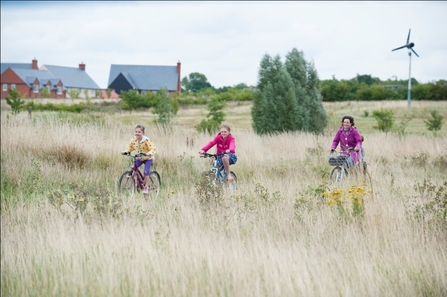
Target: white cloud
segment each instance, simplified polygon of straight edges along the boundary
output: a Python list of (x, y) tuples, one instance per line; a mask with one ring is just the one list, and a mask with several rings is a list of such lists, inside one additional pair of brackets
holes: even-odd
[(304, 52), (306, 59), (313, 60), (321, 79), (328, 79), (335, 75), (337, 79), (350, 79), (357, 74), (368, 74), (385, 79), (395, 75), (402, 80), (408, 78), (408, 56), (405, 49), (394, 52), (390, 50), (405, 44), (408, 28), (412, 28), (411, 39), (420, 58), (412, 57), (412, 76), (423, 82), (447, 78), (447, 39), (442, 37), (447, 21), (444, 15), (447, 10), (447, 2), (243, 2), (61, 2), (57, 3), (43, 2), (35, 4), (2, 2), (1, 28), (2, 42), (1, 46), (2, 62), (30, 62), (35, 56), (41, 64), (77, 67), (80, 62), (86, 63), (87, 71), (100, 87), (106, 88), (111, 64), (160, 65), (176, 65), (177, 61), (182, 62), (182, 78), (192, 72), (204, 73), (214, 87), (233, 85), (243, 82), (254, 86), (257, 82), (257, 73), (261, 57), (267, 53), (272, 56), (279, 54), (283, 59), (288, 52), (294, 48)]

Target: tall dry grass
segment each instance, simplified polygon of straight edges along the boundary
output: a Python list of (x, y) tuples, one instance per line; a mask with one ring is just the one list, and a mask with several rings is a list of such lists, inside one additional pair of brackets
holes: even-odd
[[(238, 177), (238, 190), (203, 204), (199, 204), (196, 181), (208, 165), (197, 153), (211, 137), (195, 133), (193, 129), (178, 127), (167, 133), (147, 123), (147, 134), (155, 143), (158, 151), (154, 167), (161, 175), (163, 187), (158, 201), (147, 201), (142, 196), (130, 201), (115, 194), (117, 178), (130, 164), (119, 153), (133, 136), (133, 124), (123, 124), (119, 115), (80, 115), (70, 116), (53, 113), (36, 113), (31, 120), (24, 113), (14, 116), (1, 112), (2, 209), (1, 216), (1, 288), (3, 296), (185, 296), (447, 296), (447, 232), (445, 220), (416, 219), (414, 210), (417, 205), (428, 205), (432, 196), (416, 192), (412, 186), (426, 179), (439, 186), (446, 181), (447, 163), (447, 140), (443, 137), (409, 135), (399, 138), (392, 134), (371, 133), (365, 143), (367, 160), (371, 167), (371, 180), (360, 177), (343, 186), (329, 185), (325, 174), (331, 170), (326, 158), (333, 135), (316, 136), (304, 133), (293, 133), (261, 137), (244, 128), (233, 127), (232, 132), (237, 141), (238, 163), (232, 167)], [(59, 209), (50, 203), (48, 192), (66, 188), (75, 183), (88, 194), (98, 188), (111, 190), (112, 199), (121, 201), (119, 213), (97, 214), (90, 204), (83, 216), (65, 204)], [(365, 196), (364, 213), (358, 216), (343, 213), (325, 202), (322, 192), (337, 189), (347, 190), (351, 185), (374, 190)]]

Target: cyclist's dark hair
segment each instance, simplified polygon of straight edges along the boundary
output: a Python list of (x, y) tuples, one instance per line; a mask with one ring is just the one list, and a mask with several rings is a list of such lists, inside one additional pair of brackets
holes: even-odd
[(350, 116), (345, 116), (343, 117), (341, 122), (343, 123), (345, 119), (349, 119), (352, 126), (353, 126), (355, 125), (354, 120), (354, 118)]
[(137, 124), (134, 129), (140, 128), (144, 134), (145, 130), (145, 129), (143, 125), (141, 124)]

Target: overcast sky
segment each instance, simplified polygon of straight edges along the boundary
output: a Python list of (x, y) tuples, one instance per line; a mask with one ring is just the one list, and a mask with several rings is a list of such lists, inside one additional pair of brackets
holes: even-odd
[(33, 58), (38, 59), (38, 66), (49, 65), (76, 67), (83, 61), (86, 65), (86, 71), (101, 88), (106, 88), (111, 64), (146, 65), (161, 65), (174, 66), (180, 61), (182, 78), (193, 72), (203, 73), (214, 87), (231, 86), (241, 83), (256, 86), (260, 61), (265, 54), (272, 56), (280, 55), (283, 61), (286, 54), (294, 48), (304, 52), (305, 58), (313, 61), (321, 80), (330, 79), (334, 74), (337, 79), (350, 79), (359, 74), (369, 74), (384, 80), (395, 76), (399, 79), (408, 79), (409, 69), (409, 58), (406, 49), (390, 51), (405, 44), (410, 27), (410, 41), (415, 43), (414, 49), (421, 57), (412, 56), (412, 77), (423, 83), (447, 78), (447, 2), (408, 1), (390, 2), (283, 2), (276, 1), (218, 2), (159, 2), (155, 1), (139, 2), (37, 2), (9, 2), (1, 1), (1, 62), (30, 63)]

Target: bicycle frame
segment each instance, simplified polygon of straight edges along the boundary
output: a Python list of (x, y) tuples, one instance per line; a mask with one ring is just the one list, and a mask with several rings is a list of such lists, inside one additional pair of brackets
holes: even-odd
[(213, 174), (214, 178), (213, 182), (216, 185), (220, 186), (224, 186), (226, 182), (225, 177), (226, 179), (227, 174), (232, 174), (233, 176), (233, 188), (235, 188), (236, 180), (236, 176), (234, 172), (230, 171), (230, 173), (227, 173), (223, 165), (219, 169), (218, 162), (218, 158), (226, 154), (222, 153), (224, 154), (212, 154), (204, 153), (202, 157), (205, 158), (209, 157), (213, 158), (213, 160), (210, 168), (208, 172)]
[(132, 198), (136, 189), (137, 192), (145, 190), (144, 189), (146, 185), (148, 188), (148, 193), (143, 193), (150, 196), (158, 197), (160, 190), (161, 185), (161, 181), (160, 176), (157, 171), (151, 170), (148, 183), (145, 182), (145, 177), (136, 164), (136, 160), (138, 157), (147, 156), (143, 154), (135, 155), (125, 154), (134, 159), (133, 164), (129, 168), (129, 170), (125, 171), (121, 176), (118, 183), (118, 188), (120, 192), (125, 193), (129, 193)]
[[(339, 151), (333, 150), (331, 155), (329, 155), (328, 160), (329, 164), (334, 167), (330, 175), (330, 179), (337, 183), (341, 183), (345, 177), (352, 172), (352, 168), (354, 168), (354, 165), (358, 163), (363, 163), (360, 155), (359, 162), (354, 162), (353, 157), (352, 159), (351, 153), (360, 153), (353, 150), (353, 148), (349, 148), (343, 151)], [(348, 162), (349, 158), (351, 158), (351, 162)], [(335, 152), (338, 155), (334, 155)]]
[(145, 183), (143, 174), (141, 172), (134, 161), (133, 165), (129, 168), (132, 172), (132, 177), (135, 184), (139, 190), (143, 190), (144, 186)]
[[(333, 182), (337, 183), (340, 183), (345, 177), (345, 175), (348, 175), (348, 171), (350, 167), (348, 160), (350, 157), (350, 152), (354, 150), (352, 149), (347, 149), (349, 150), (341, 151), (337, 151), (333, 150), (331, 155), (329, 156), (328, 161), (330, 165), (334, 167), (330, 175), (330, 179), (335, 181)], [(337, 152), (337, 155), (332, 154)]]

